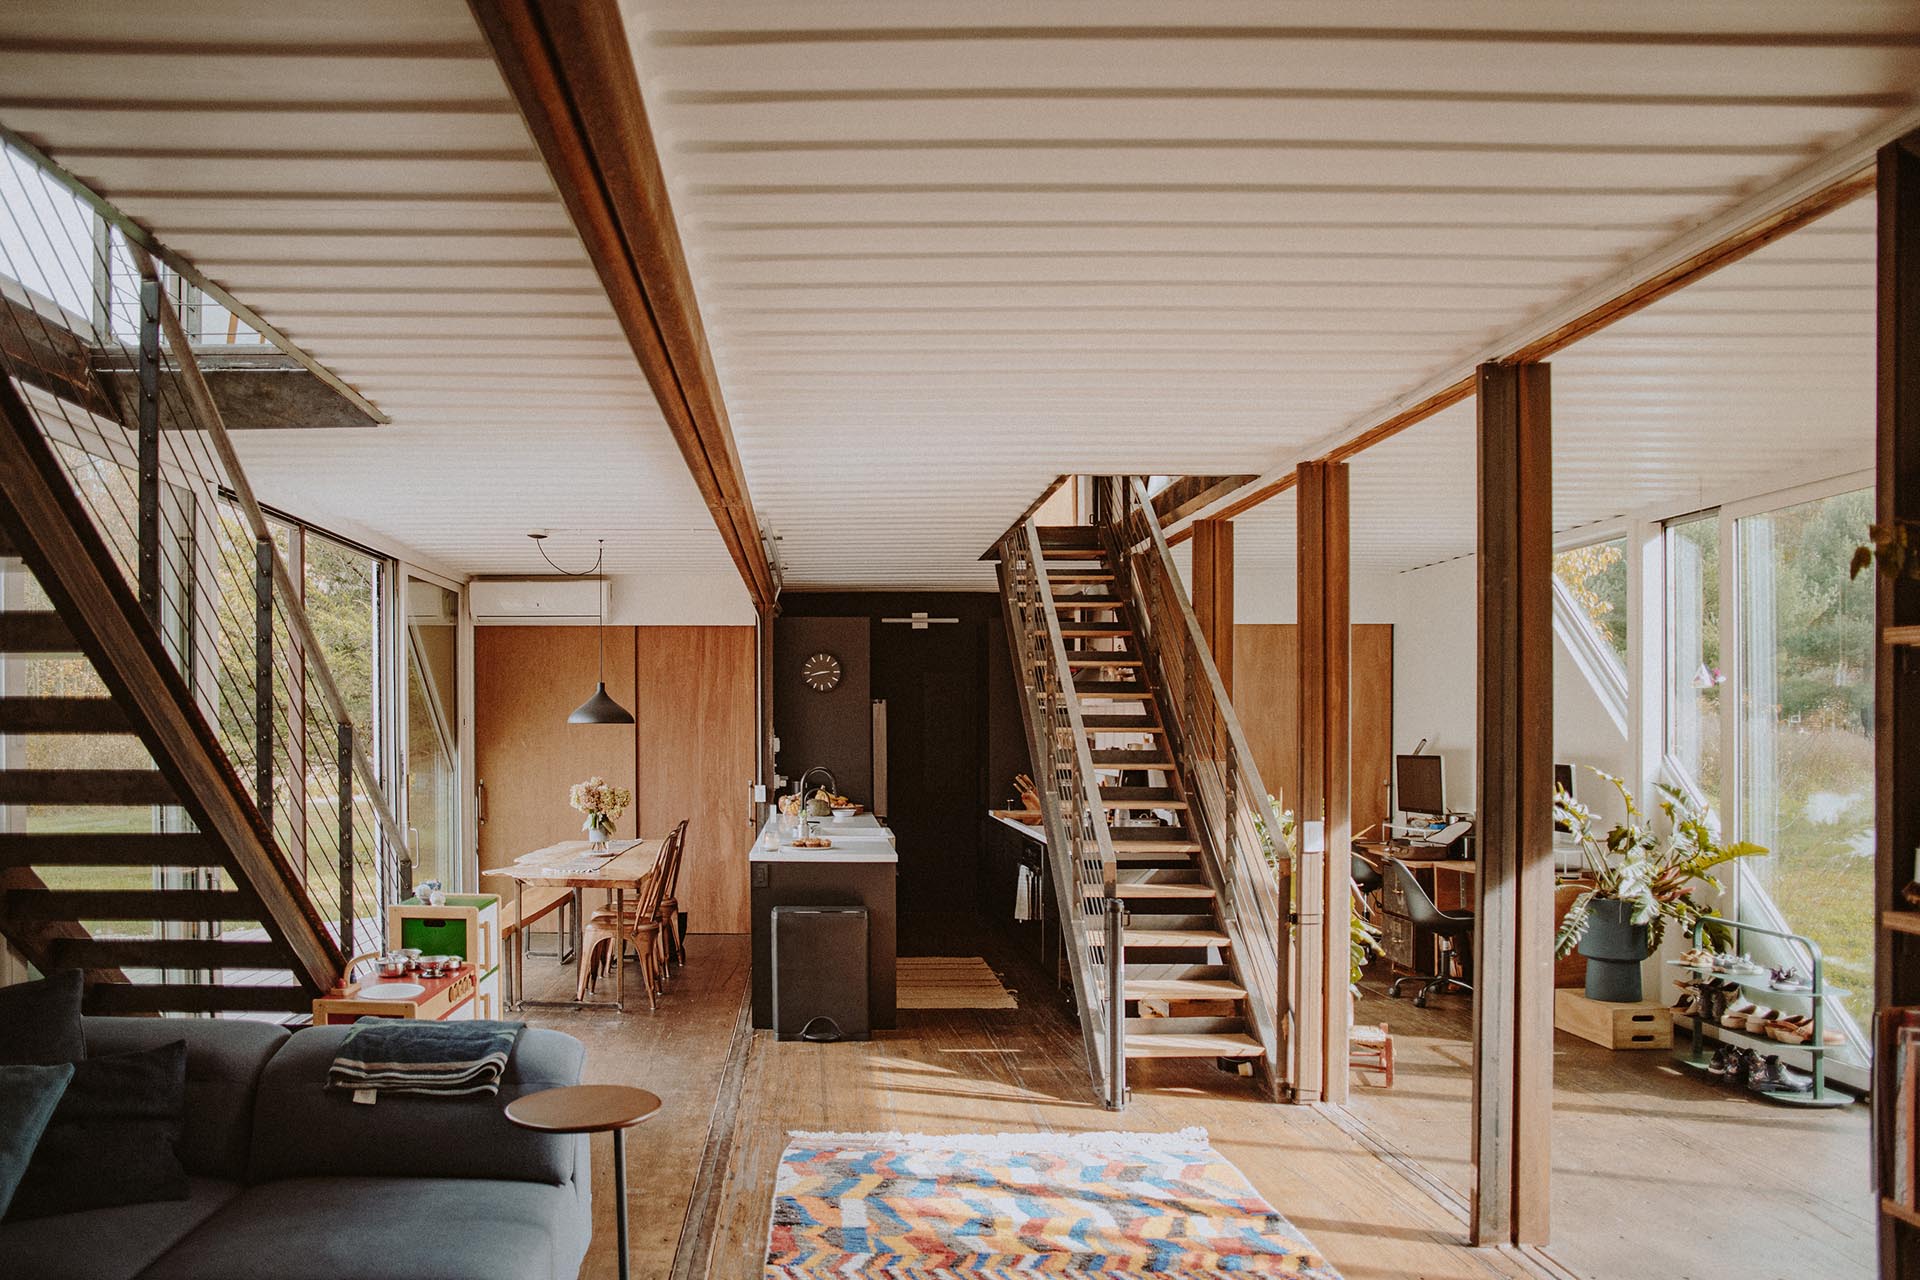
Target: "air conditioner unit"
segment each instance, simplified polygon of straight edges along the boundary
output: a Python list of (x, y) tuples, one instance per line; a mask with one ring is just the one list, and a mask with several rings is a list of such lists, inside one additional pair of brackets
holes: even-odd
[(469, 586), (470, 606), (476, 625), (574, 625), (594, 623), (611, 600), (606, 580), (581, 578), (532, 578), (524, 579), (476, 579)]

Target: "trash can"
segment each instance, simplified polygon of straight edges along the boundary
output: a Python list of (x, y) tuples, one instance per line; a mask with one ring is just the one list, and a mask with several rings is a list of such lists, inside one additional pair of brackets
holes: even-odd
[(868, 944), (868, 912), (860, 906), (776, 906), (772, 912), (772, 1021), (778, 1040), (840, 1041), (869, 1039)]

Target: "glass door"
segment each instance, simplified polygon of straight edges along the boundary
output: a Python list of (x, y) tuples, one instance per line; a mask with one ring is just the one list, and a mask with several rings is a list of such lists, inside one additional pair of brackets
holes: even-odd
[(405, 819), (414, 851), (414, 881), (438, 880), (450, 888), (459, 888), (462, 862), (459, 799), (458, 667), (459, 663), (459, 593), (432, 581), (409, 575), (405, 580), (404, 605), (405, 738), (404, 743)]

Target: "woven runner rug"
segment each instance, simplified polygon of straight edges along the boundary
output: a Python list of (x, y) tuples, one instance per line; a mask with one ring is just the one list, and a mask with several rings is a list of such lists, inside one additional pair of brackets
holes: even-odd
[(1036, 1276), (1117, 1279), (1176, 1276), (1215, 1280), (1260, 1276), (1339, 1280), (1338, 1274), (1288, 1221), (1252, 1190), (1242, 1173), (1210, 1146), (1204, 1129), (1174, 1133), (939, 1135), (794, 1133), (781, 1159), (774, 1195), (764, 1280), (1022, 1278)]
[(897, 959), (897, 1007), (913, 1009), (1013, 1009), (1018, 1007), (1015, 998), (981, 956), (904, 956)]

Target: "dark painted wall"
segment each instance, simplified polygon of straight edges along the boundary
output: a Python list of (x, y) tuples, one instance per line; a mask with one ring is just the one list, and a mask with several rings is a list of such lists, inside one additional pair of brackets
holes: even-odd
[[(798, 667), (814, 649), (806, 645), (824, 623), (862, 628), (871, 660), (867, 699), (887, 700), (889, 731), (889, 817), (900, 851), (900, 904), (902, 911), (983, 909), (995, 917), (1010, 912), (1011, 900), (990, 877), (982, 851), (986, 809), (1005, 806), (1015, 773), (1031, 772), (997, 594), (988, 593), (846, 593), (784, 593), (774, 629), (776, 656), (776, 728), (782, 739), (780, 771), (793, 777), (808, 764), (791, 747), (797, 739), (823, 750), (838, 735), (853, 732), (799, 682)], [(881, 620), (917, 612), (961, 620), (920, 631)], [(870, 708), (858, 726), (870, 754)], [(859, 785), (871, 789), (871, 759)], [(852, 645), (849, 632), (834, 632), (843, 644)], [(844, 783), (841, 789), (865, 802)]]
[[(773, 729), (780, 742), (775, 768), (788, 779), (786, 791), (811, 767), (823, 766), (832, 772), (838, 789), (858, 804), (872, 804), (871, 672), (870, 629), (865, 619), (854, 617), (782, 617), (774, 622)], [(800, 672), (808, 657), (822, 651), (832, 653), (841, 663), (843, 674), (839, 685), (829, 692), (818, 693), (804, 683)]]

